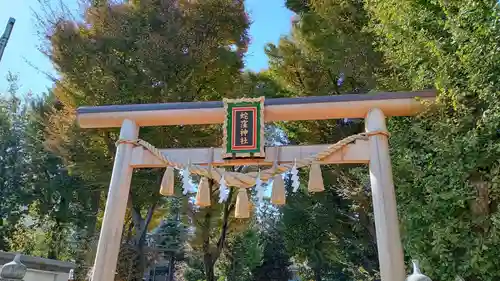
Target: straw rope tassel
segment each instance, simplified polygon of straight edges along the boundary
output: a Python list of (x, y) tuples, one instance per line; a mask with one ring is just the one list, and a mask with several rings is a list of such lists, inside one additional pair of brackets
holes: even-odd
[(281, 174), (274, 176), (273, 182), (271, 198), (271, 203), (272, 203), (276, 205), (284, 205), (286, 200), (285, 197), (285, 192), (284, 181), (281, 175)]
[(160, 189), (160, 194), (164, 196), (170, 196), (174, 195), (174, 179), (175, 177), (174, 172), (174, 168), (170, 166), (168, 166), (163, 176)]
[(278, 173), (278, 174), (274, 176), (272, 188), (271, 199), (271, 203), (275, 204), (276, 205), (284, 205), (286, 200), (285, 190), (284, 183), (282, 176), (277, 169), (278, 165), (279, 153), (280, 152), (278, 146), (276, 149), (276, 154), (275, 161), (274, 165)]
[(211, 205), (210, 192), (209, 180), (205, 177), (202, 177), (199, 184), (197, 193), (196, 198), (196, 205), (202, 207), (206, 207)]
[(236, 199), (235, 216), (237, 218), (249, 218), (250, 216), (250, 208), (248, 196), (247, 191), (245, 188), (240, 188)]
[[(209, 179), (205, 177), (202, 177), (199, 184), (196, 199), (196, 205), (202, 207), (206, 207), (211, 205), (211, 201), (210, 192), (211, 194)], [(213, 158), (213, 148), (210, 148), (209, 155), (209, 174), (210, 174), (212, 166)]]
[(309, 178), (308, 187), (308, 191), (313, 193), (317, 192), (321, 192), (325, 190), (324, 185), (321, 168), (320, 164), (316, 163), (313, 163), (310, 168)]

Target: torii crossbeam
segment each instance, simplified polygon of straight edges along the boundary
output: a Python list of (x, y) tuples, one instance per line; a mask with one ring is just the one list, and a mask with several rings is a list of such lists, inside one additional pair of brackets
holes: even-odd
[[(264, 122), (303, 120), (320, 120), (346, 118), (365, 118), (366, 132), (386, 131), (386, 116), (411, 116), (421, 112), (424, 107), (422, 100), (433, 102), (435, 98), (435, 91), (423, 91), (354, 95), (326, 96), (270, 99), (264, 101)], [(402, 281), (405, 277), (402, 245), (400, 237), (395, 195), (387, 135), (369, 135), (368, 140), (359, 140), (330, 155), (322, 160), (323, 164), (362, 163), (369, 163), (370, 176), (380, 271), (382, 281)], [(139, 128), (146, 126), (219, 124), (224, 122), (224, 113), (223, 102), (191, 102), (179, 103), (116, 105), (89, 107), (82, 107), (77, 110), (79, 125), (84, 128), (100, 128), (121, 127), (120, 140), (134, 140), (138, 138)], [(92, 281), (110, 281), (114, 278), (133, 168), (164, 167), (164, 163), (144, 148), (135, 146), (131, 143), (121, 142), (117, 148), (92, 278)], [(251, 159), (224, 160), (220, 149), (197, 148), (191, 149), (167, 149), (159, 151), (164, 155), (181, 163), (191, 162), (198, 165), (226, 166), (243, 165), (271, 165), (277, 161), (281, 163), (289, 163), (298, 158), (310, 156), (323, 150), (326, 145), (313, 145), (309, 146), (291, 146), (279, 148), (266, 148), (265, 159)]]

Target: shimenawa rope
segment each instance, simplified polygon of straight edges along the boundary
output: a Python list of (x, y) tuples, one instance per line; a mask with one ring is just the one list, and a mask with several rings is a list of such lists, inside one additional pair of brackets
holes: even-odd
[[(369, 136), (378, 135), (390, 136), (387, 131), (371, 131), (352, 135), (341, 140), (315, 155), (301, 160), (297, 160), (292, 164), (287, 164), (277, 165), (270, 169), (260, 171), (260, 178), (264, 183), (275, 175), (283, 173), (291, 169), (295, 164), (297, 168), (299, 168), (311, 165), (314, 162), (320, 161), (351, 143), (357, 140), (364, 139), (366, 140)], [(247, 173), (229, 172), (219, 168), (207, 168), (197, 165), (190, 164), (189, 167), (189, 172), (212, 179), (219, 182), (223, 174), (228, 187), (229, 186), (244, 188), (254, 187), (258, 172)], [(131, 140), (121, 139), (116, 142), (117, 147), (120, 144), (132, 144), (136, 146), (141, 146), (149, 151), (165, 164), (165, 166), (170, 166), (180, 170), (184, 169), (186, 165), (185, 164), (173, 162), (167, 159), (160, 150), (148, 142), (141, 139)]]

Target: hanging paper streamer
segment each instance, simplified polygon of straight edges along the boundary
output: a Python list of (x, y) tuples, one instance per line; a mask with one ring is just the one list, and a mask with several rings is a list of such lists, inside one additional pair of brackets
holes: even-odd
[(175, 177), (174, 172), (174, 168), (169, 166), (166, 170), (162, 179), (160, 191), (160, 194), (166, 196), (170, 196), (174, 195), (174, 179)]
[(263, 185), (262, 181), (260, 178), (260, 170), (256, 178), (255, 187), (257, 194), (256, 194), (258, 201), (259, 205), (260, 204), (264, 201), (263, 200), (265, 189)]
[(295, 163), (290, 172), (291, 173), (291, 177), (293, 190), (294, 193), (297, 192), (300, 185), (299, 177), (298, 172), (299, 172)]
[(189, 168), (187, 165), (182, 172), (183, 191), (183, 194), (186, 195), (189, 193), (195, 193), (196, 191), (192, 183), (190, 176)]
[(228, 197), (229, 193), (229, 189), (226, 184), (225, 179), (223, 174), (219, 183), (220, 184), (219, 191), (219, 203), (222, 203), (226, 201)]
[(210, 185), (209, 181), (206, 177), (202, 177), (199, 184), (195, 204), (198, 206), (202, 207), (206, 207), (211, 205), (210, 192)]

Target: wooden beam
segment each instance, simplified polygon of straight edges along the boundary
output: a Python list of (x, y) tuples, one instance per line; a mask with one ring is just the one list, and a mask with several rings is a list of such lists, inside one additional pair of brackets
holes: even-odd
[[(291, 163), (296, 159), (303, 159), (316, 154), (326, 149), (329, 145), (311, 145), (307, 146), (293, 146), (271, 147), (266, 147), (266, 159), (248, 159), (226, 160), (221, 159), (222, 149), (218, 148), (214, 149), (214, 161), (213, 166), (259, 165), (264, 166), (272, 166), (277, 151), (281, 149), (279, 162), (280, 164)], [(348, 145), (341, 150), (331, 155), (324, 160), (321, 164), (369, 163), (369, 148), (368, 141), (364, 140), (359, 140), (354, 143)], [(207, 165), (210, 158), (209, 152), (209, 148), (190, 148), (188, 149), (165, 149), (161, 150), (164, 156), (174, 162), (185, 164), (189, 161), (193, 164), (200, 165)], [(132, 153), (131, 166), (135, 168), (148, 168), (162, 167), (166, 166), (152, 154), (142, 147), (135, 147)]]
[[(397, 281), (404, 280), (405, 276), (405, 272), (403, 248), (400, 237), (395, 190), (393, 181), (392, 168), (390, 157), (388, 138), (386, 135), (370, 135), (369, 155), (371, 160), (369, 166), (375, 228), (381, 279), (383, 281)], [(379, 108), (371, 109), (366, 118), (365, 127), (367, 132), (382, 131), (387, 131), (384, 113)]]
[[(133, 168), (129, 165), (134, 147), (131, 143), (121, 143), (117, 148), (114, 160), (114, 164), (108, 193), (96, 255), (91, 281), (107, 281), (114, 280), (117, 261), (120, 248), (124, 221), (130, 189), (130, 185), (133, 172)], [(124, 120), (120, 135), (120, 139), (134, 139), (138, 137), (139, 133), (139, 128), (132, 120)]]
[[(265, 122), (303, 120), (320, 120), (346, 118), (364, 118), (371, 108), (380, 108), (388, 116), (409, 116), (414, 115), (421, 111), (423, 107), (422, 102), (416, 99), (433, 101), (435, 97), (435, 91), (424, 91), (420, 92), (401, 92), (355, 95), (318, 96), (293, 98), (265, 99)], [(217, 124), (223, 123), (224, 115), (223, 102), (196, 102), (174, 103), (122, 105), (99, 106), (89, 107), (81, 107), (77, 109), (78, 121), (82, 128), (100, 128), (119, 127), (125, 119), (132, 120), (141, 126), (188, 125)]]

